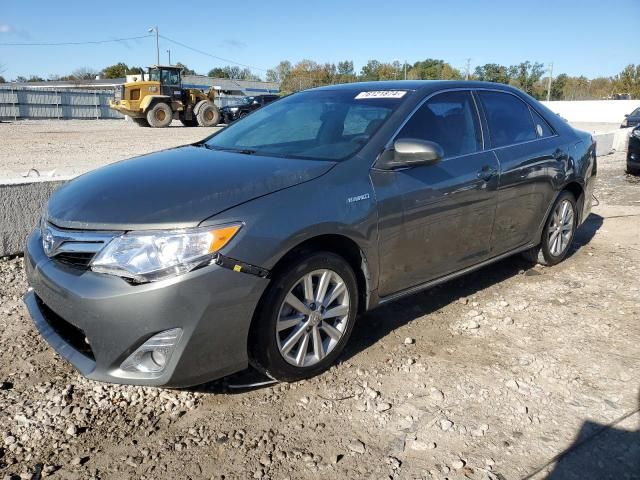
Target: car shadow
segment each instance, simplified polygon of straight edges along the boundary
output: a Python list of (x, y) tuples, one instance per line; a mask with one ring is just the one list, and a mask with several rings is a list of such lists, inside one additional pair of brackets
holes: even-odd
[[(572, 444), (566, 449), (526, 476), (521, 480), (527, 480), (536, 477), (539, 473), (552, 466), (552, 470), (545, 478), (549, 480), (599, 480), (640, 479), (640, 422), (640, 394), (636, 410), (628, 412), (609, 424), (601, 424), (589, 421), (583, 423)], [(635, 430), (616, 428), (619, 423), (629, 418), (633, 418), (637, 426)]]
[[(530, 262), (518, 255), (515, 255), (443, 284), (383, 305), (360, 316), (357, 321), (350, 339), (339, 361), (344, 362), (371, 346), (398, 328), (416, 319), (434, 312), (455, 301), (472, 295), (493, 285), (519, 274), (528, 275), (539, 275), (540, 271)], [(246, 370), (206, 384), (189, 388), (189, 390), (204, 393), (241, 393), (249, 390), (263, 388), (275, 383), (268, 378), (250, 368)], [(591, 214), (576, 233), (572, 248), (568, 255), (572, 255), (578, 250), (588, 244), (602, 225), (603, 219), (600, 215)]]

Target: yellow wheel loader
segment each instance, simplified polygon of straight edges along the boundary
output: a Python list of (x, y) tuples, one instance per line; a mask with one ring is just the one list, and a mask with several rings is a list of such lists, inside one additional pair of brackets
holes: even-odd
[(203, 126), (208, 127), (217, 125), (220, 120), (220, 112), (214, 103), (215, 91), (212, 86), (206, 94), (197, 89), (182, 88), (181, 72), (183, 67), (156, 65), (149, 67), (147, 75), (143, 75), (141, 81), (129, 82), (117, 87), (114, 98), (109, 101), (110, 108), (130, 117), (138, 125), (158, 128), (167, 127), (175, 117), (179, 119), (184, 126)]

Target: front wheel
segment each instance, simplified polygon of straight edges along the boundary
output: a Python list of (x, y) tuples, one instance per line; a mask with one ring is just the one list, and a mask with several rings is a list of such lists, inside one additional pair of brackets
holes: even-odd
[(563, 260), (567, 255), (575, 234), (577, 227), (577, 211), (575, 198), (570, 192), (564, 191), (558, 197), (552, 208), (542, 233), (542, 239), (539, 245), (524, 253), (525, 258), (529, 260), (540, 264), (549, 266), (557, 264)]
[(252, 365), (270, 377), (282, 381), (294, 381), (314, 376), (329, 368), (343, 349), (352, 331), (358, 309), (357, 281), (352, 268), (341, 256), (328, 252), (315, 252), (303, 256), (275, 277), (262, 300), (251, 329), (249, 351)]
[(205, 101), (198, 107), (200, 108), (196, 107), (198, 112), (196, 117), (199, 125), (205, 127), (212, 127), (218, 124), (220, 120), (220, 113), (217, 107), (213, 102), (209, 101)]
[(172, 121), (173, 117), (173, 113), (169, 105), (165, 103), (159, 102), (150, 109), (146, 114), (146, 118), (150, 126), (157, 128), (163, 128), (168, 126)]

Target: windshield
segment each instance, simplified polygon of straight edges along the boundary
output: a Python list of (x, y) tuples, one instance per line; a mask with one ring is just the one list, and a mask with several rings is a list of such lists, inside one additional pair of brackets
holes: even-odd
[(384, 94), (387, 92), (372, 92), (380, 95), (363, 95), (356, 91), (323, 90), (303, 92), (289, 96), (255, 111), (247, 117), (227, 127), (209, 139), (205, 144), (209, 148), (294, 158), (337, 160), (343, 160), (353, 155), (360, 150), (389, 117), (402, 101), (405, 92), (392, 92), (395, 96)]
[(255, 98), (250, 96), (246, 96), (242, 98), (241, 103), (247, 105), (252, 103), (254, 99)]

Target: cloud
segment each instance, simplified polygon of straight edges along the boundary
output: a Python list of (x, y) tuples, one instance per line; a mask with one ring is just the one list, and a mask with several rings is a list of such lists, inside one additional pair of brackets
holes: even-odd
[(0, 33), (11, 33), (13, 30), (11, 26), (7, 24), (0, 24)]
[(241, 49), (246, 47), (248, 45), (242, 41), (235, 39), (224, 39), (220, 44), (220, 46), (237, 49)]

